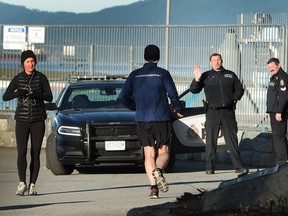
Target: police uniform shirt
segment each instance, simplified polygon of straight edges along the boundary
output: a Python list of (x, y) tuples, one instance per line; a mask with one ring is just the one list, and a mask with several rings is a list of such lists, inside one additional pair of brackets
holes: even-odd
[(267, 113), (285, 113), (287, 112), (288, 104), (288, 76), (286, 72), (281, 68), (280, 69), (277, 74), (273, 75), (270, 77), (270, 81), (268, 86), (267, 97)]

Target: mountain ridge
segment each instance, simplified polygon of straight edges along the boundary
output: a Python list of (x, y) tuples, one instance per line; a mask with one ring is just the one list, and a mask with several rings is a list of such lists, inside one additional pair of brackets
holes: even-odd
[[(129, 5), (107, 8), (97, 12), (85, 13), (61, 12), (50, 12), (26, 8), (23, 6), (17, 6), (5, 3), (0, 1), (0, 14), (1, 12), (0, 24), (21, 25), (166, 25), (166, 0), (145, 0), (133, 3)], [(216, 1), (206, 0), (171, 0), (170, 25), (191, 25), (214, 24), (237, 24), (237, 15), (244, 13), (287, 13), (288, 9), (288, 0), (278, 0), (274, 1), (268, 0), (220, 0)]]

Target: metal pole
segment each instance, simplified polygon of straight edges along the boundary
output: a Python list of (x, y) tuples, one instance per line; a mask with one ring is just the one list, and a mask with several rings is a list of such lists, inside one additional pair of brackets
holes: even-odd
[(170, 17), (170, 0), (167, 0), (166, 7), (166, 25), (165, 42), (165, 51), (166, 49), (165, 56), (165, 67), (168, 71), (169, 69), (169, 33)]

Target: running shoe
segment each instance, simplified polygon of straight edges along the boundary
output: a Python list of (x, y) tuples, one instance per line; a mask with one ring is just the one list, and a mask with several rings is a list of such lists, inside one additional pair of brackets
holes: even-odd
[(161, 169), (157, 168), (153, 170), (152, 173), (153, 177), (156, 179), (157, 183), (157, 185), (160, 191), (163, 192), (167, 192), (169, 189), (168, 183), (166, 181), (164, 177)]
[(158, 198), (159, 192), (158, 188), (151, 188), (151, 192), (149, 196), (149, 199), (158, 199), (159, 197)]
[(36, 195), (37, 195), (37, 190), (36, 192), (35, 184), (33, 183), (31, 183), (29, 189), (29, 195), (33, 196)]
[(25, 193), (27, 189), (27, 187), (25, 183), (26, 182), (20, 182), (17, 188), (16, 195), (23, 196)]

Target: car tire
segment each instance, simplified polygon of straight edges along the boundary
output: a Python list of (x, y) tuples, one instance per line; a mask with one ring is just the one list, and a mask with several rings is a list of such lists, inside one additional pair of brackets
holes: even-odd
[(58, 160), (56, 148), (56, 140), (54, 135), (52, 134), (51, 133), (47, 139), (46, 152), (46, 167), (49, 168), (54, 175), (69, 175), (74, 171), (75, 167), (75, 165), (65, 165), (61, 164)]

